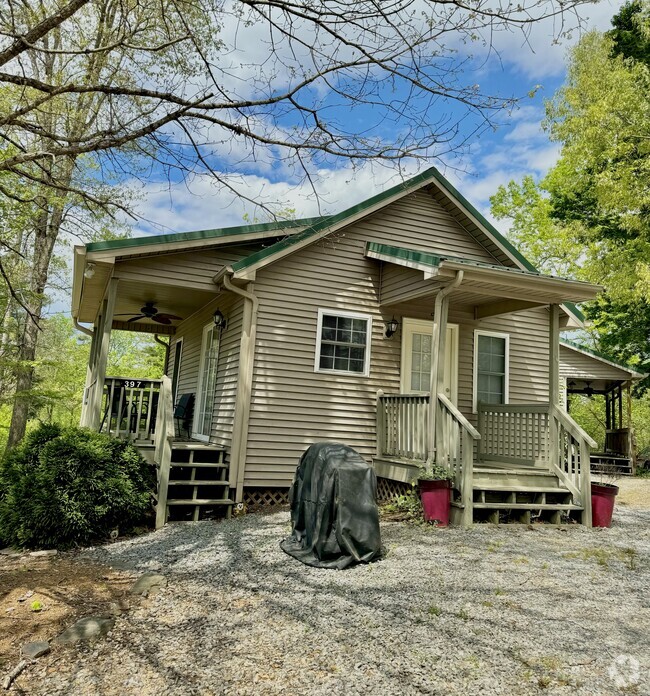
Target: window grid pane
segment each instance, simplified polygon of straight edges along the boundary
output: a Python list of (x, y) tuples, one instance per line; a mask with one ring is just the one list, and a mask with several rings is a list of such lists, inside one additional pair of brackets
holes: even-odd
[(491, 404), (505, 404), (506, 358), (506, 339), (501, 337), (478, 335), (477, 340), (477, 402)]
[(368, 336), (368, 320), (332, 315), (323, 315), (322, 319), (321, 340), (319, 363), (319, 369), (341, 371), (355, 373), (365, 373), (365, 359)]
[(431, 355), (431, 336), (427, 334), (423, 334), (413, 333), (412, 338), (411, 361), (411, 391), (419, 392), (428, 390), (430, 385)]

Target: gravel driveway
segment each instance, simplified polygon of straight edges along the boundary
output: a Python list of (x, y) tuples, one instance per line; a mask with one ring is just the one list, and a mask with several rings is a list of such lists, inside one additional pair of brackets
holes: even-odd
[(86, 558), (142, 570), (157, 570), (168, 576), (168, 586), (121, 617), (106, 640), (43, 658), (21, 684), (28, 694), (164, 695), (233, 694), (508, 694), (650, 694), (648, 678), (650, 638), (650, 512), (622, 507), (611, 530), (479, 526), (470, 531), (409, 526), (403, 523), (384, 523), (382, 533), (388, 556), (380, 562), (343, 571), (321, 570), (304, 566), (281, 552), (278, 542), (289, 533), (288, 513), (249, 516), (221, 523), (202, 522), (171, 525), (160, 532), (87, 552)]

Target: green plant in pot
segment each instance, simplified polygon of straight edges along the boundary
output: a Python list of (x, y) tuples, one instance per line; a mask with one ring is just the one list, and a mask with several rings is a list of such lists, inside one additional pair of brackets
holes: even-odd
[(419, 467), (417, 480), (425, 521), (433, 523), (439, 526), (448, 526), (450, 513), (451, 499), (451, 483), (453, 479), (453, 475), (447, 467), (438, 463), (432, 463), (424, 467)]

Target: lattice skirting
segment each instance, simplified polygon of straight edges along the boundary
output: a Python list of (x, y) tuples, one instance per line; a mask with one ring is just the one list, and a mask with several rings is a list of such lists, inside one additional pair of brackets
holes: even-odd
[(279, 505), (289, 505), (289, 488), (245, 488), (243, 495), (243, 502), (248, 509), (265, 507)]
[[(289, 488), (244, 488), (244, 497), (243, 502), (248, 510), (280, 505), (289, 505)], [(388, 502), (408, 493), (411, 489), (411, 485), (380, 477), (377, 477), (377, 498), (378, 502)]]
[(413, 487), (409, 484), (392, 480), (381, 477), (377, 477), (377, 501), (380, 503), (391, 501), (409, 492)]

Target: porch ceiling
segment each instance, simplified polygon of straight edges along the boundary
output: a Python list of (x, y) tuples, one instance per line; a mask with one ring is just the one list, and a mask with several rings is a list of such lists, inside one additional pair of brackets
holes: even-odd
[[(140, 309), (146, 302), (153, 302), (159, 312), (177, 315), (184, 320), (216, 297), (217, 292), (211, 292), (142, 282), (121, 280), (118, 285), (114, 316), (114, 328), (164, 333), (169, 333), (169, 327), (147, 319), (142, 319), (128, 326), (122, 326), (130, 317), (141, 314)], [(104, 288), (110, 276), (105, 278), (100, 290), (89, 292), (84, 288), (78, 318), (80, 322), (94, 323), (104, 295)], [(173, 321), (172, 326), (177, 326), (181, 321)]]

